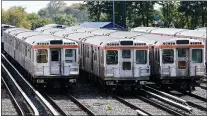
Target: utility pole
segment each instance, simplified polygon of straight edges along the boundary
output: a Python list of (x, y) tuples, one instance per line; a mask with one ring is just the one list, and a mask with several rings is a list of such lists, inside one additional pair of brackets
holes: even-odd
[(123, 12), (122, 21), (122, 25), (126, 30), (126, 1), (123, 1)]
[[(115, 24), (115, 6), (114, 5), (115, 5), (113, 0), (113, 23)], [(114, 26), (116, 25), (112, 25)], [(114, 28), (115, 28), (116, 27), (114, 27)]]

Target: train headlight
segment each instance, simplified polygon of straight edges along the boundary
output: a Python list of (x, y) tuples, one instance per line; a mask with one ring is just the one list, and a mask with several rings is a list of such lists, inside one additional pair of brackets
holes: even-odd
[(106, 81), (106, 85), (114, 85), (114, 82), (112, 81)]
[(44, 83), (44, 79), (37, 79), (37, 83)]

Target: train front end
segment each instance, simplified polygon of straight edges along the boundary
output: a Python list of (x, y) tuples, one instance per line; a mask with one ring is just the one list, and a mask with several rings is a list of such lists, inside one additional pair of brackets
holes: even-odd
[(148, 55), (149, 57), (149, 52), (148, 45), (145, 43), (130, 39), (126, 39), (128, 40), (122, 40), (115, 42), (108, 43), (104, 46), (105, 62), (105, 74), (104, 72), (105, 77), (106, 85), (111, 86), (119, 86), (119, 85), (127, 89), (127, 88), (131, 87), (140, 88), (140, 85), (144, 82), (149, 80), (150, 72), (149, 60)]
[(198, 83), (196, 82), (200, 80), (201, 76), (202, 78), (205, 74), (205, 52), (204, 43), (200, 41), (192, 39), (182, 38), (178, 38), (180, 39), (164, 41), (157, 44), (156, 48), (159, 49), (156, 53), (159, 53), (160, 57), (158, 58), (159, 60), (160, 58), (159, 63), (155, 61), (155, 63), (161, 64), (159, 66), (159, 67), (155, 64), (154, 67), (155, 72), (159, 72), (160, 76), (158, 77), (163, 81), (159, 81), (163, 84), (171, 84), (176, 88), (180, 87), (180, 89), (185, 90), (191, 89), (191, 87), (195, 87)]
[(34, 68), (35, 76), (35, 83), (41, 85), (45, 86), (46, 85), (50, 86), (51, 85), (56, 87), (63, 86), (68, 86), (68, 84), (75, 83), (77, 78), (79, 74), (78, 54), (78, 44), (75, 42), (70, 40), (60, 39), (54, 39), (56, 40), (51, 40), (40, 42), (35, 43), (34, 47), (33, 45), (34, 51), (34, 60), (35, 70)]

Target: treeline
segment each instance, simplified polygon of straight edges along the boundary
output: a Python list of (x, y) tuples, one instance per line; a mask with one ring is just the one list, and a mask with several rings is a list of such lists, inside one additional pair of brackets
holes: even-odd
[[(198, 27), (202, 27), (207, 25), (207, 1), (126, 1), (128, 2), (120, 1), (114, 1), (115, 7), (115, 20), (116, 24), (123, 26), (124, 26), (124, 22), (126, 21), (126, 26), (129, 28), (141, 26), (156, 26), (165, 27), (186, 28), (193, 29)], [(90, 20), (95, 21), (113, 21), (113, 1), (86, 1), (86, 6), (88, 9)], [(156, 4), (160, 4), (161, 8), (160, 10), (155, 10), (153, 6)], [(159, 17), (159, 20), (155, 21), (154, 18), (155, 16)], [(124, 7), (126, 10), (126, 15), (125, 17), (124, 11)], [(123, 18), (126, 17), (126, 20)]]
[(33, 29), (44, 26), (45, 25), (54, 23), (59, 24), (71, 26), (73, 26), (86, 21), (88, 20), (87, 12), (86, 8), (83, 7), (82, 4), (74, 4), (70, 6), (67, 6), (66, 3), (65, 3), (61, 1), (50, 1), (45, 8), (39, 10), (38, 13), (28, 13), (25, 11), (26, 9), (20, 6), (16, 6), (9, 8), (6, 12), (3, 8), (2, 11), (2, 23), (4, 24), (8, 24), (13, 25), (17, 27), (20, 27), (28, 29)]
[[(114, 11), (115, 17), (115, 23), (119, 25), (127, 28), (131, 28), (141, 26), (151, 26), (168, 27), (183, 28), (194, 29), (198, 27), (202, 27), (207, 26), (207, 1), (114, 1), (115, 7), (114, 6), (115, 13)], [(85, 1), (84, 4), (72, 4), (71, 6), (67, 6), (65, 2), (61, 1), (50, 1), (45, 8), (40, 9), (37, 14), (35, 13), (26, 13), (25, 8), (17, 6), (11, 8), (6, 11), (2, 9), (2, 23), (9, 24), (19, 27), (23, 27), (29, 29), (34, 29), (40, 27), (44, 25), (53, 23), (71, 26), (80, 24), (81, 23), (89, 21), (101, 22), (102, 21), (113, 22), (113, 1)], [(159, 10), (155, 10), (154, 7), (155, 4), (159, 4), (162, 8)]]

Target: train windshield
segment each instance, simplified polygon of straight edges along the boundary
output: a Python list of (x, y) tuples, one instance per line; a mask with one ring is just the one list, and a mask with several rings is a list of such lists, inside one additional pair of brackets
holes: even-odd
[(139, 64), (146, 64), (147, 62), (147, 50), (136, 50), (136, 63)]
[(122, 50), (122, 58), (131, 58), (131, 50)]
[(68, 63), (76, 62), (76, 49), (66, 49), (65, 52), (65, 62)]
[(106, 53), (106, 63), (109, 64), (118, 64), (118, 51), (116, 50), (108, 50)]
[(41, 50), (37, 50), (37, 63), (47, 63), (48, 61), (48, 50), (46, 49), (39, 49)]
[(192, 49), (192, 63), (202, 63), (202, 56), (203, 58), (202, 53), (202, 49)]
[(174, 50), (172, 49), (163, 49), (162, 60), (163, 63), (174, 63)]

